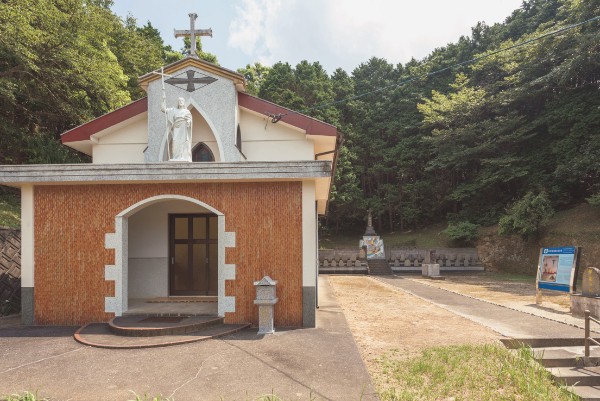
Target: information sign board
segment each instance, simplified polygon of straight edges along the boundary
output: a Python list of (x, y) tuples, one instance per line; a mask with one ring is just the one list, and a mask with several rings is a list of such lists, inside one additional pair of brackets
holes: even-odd
[(557, 247), (555, 248), (542, 248), (540, 254), (536, 284), (537, 289), (551, 290), (565, 292), (573, 292), (574, 282), (576, 275), (576, 271), (578, 247)]

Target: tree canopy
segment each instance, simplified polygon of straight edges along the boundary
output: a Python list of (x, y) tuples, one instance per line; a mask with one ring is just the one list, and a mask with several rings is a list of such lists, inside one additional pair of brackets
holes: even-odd
[(140, 27), (131, 15), (123, 21), (110, 10), (111, 2), (106, 0), (7, 0), (0, 3), (0, 163), (40, 162), (45, 160), (40, 144), (49, 145), (47, 162), (77, 160), (78, 156), (52, 143), (62, 132), (123, 105), (142, 96), (143, 92), (137, 82), (138, 76), (184, 56), (164, 45), (159, 33), (150, 23)]
[[(378, 230), (401, 230), (447, 220), (462, 236), (465, 227), (497, 223), (502, 216), (517, 216), (514, 211), (542, 197), (548, 210), (560, 209), (585, 200), (596, 203), (600, 196), (600, 25), (598, 20), (508, 51), (496, 52), (599, 15), (600, 0), (527, 0), (504, 21), (490, 26), (480, 21), (472, 29), (471, 34), (432, 51), (426, 58), (396, 65), (375, 56), (348, 73), (340, 68), (329, 74), (319, 62), (303, 61), (294, 66), (281, 61), (269, 67), (256, 62), (237, 70), (245, 76), (249, 93), (336, 125), (346, 138), (340, 151), (326, 226), (335, 230), (362, 230), (367, 208), (372, 209)], [(55, 141), (59, 133), (134, 100), (143, 95), (136, 77), (184, 56), (166, 45), (150, 22), (140, 26), (132, 15), (122, 20), (111, 12), (109, 0), (4, 0), (0, 6), (0, 163), (63, 162), (75, 157)], [(200, 50), (200, 56), (216, 64), (217, 58)], [(186, 41), (182, 52), (190, 47)]]

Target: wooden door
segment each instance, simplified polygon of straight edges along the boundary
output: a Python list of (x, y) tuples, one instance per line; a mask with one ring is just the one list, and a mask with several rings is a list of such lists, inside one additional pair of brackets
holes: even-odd
[(210, 214), (169, 214), (169, 293), (173, 296), (180, 296), (217, 295), (218, 255), (218, 233), (217, 216)]

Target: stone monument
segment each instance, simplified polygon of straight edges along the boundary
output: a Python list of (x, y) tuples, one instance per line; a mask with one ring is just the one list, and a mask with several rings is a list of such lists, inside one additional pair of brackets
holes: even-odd
[(366, 246), (366, 256), (367, 260), (376, 259), (385, 259), (385, 255), (383, 239), (378, 236), (373, 227), (371, 210), (368, 210), (368, 216), (367, 227), (362, 240), (360, 240), (359, 247), (363, 250)]
[(436, 251), (434, 250), (426, 250), (425, 254), (425, 258), (422, 265), (422, 276), (435, 279), (444, 279), (440, 275), (440, 266), (437, 262)]
[(583, 316), (585, 310), (589, 310), (592, 317), (600, 318), (600, 269), (593, 267), (589, 267), (584, 270), (582, 278), (582, 290), (581, 294), (571, 294), (571, 313), (578, 316)]

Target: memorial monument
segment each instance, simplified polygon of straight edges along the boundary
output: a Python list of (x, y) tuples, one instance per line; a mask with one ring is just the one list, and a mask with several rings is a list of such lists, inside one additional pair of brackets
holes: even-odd
[(368, 216), (367, 227), (362, 239), (360, 241), (359, 245), (362, 250), (366, 246), (366, 260), (377, 259), (385, 259), (385, 255), (383, 239), (378, 236), (373, 227), (371, 210), (368, 210)]

